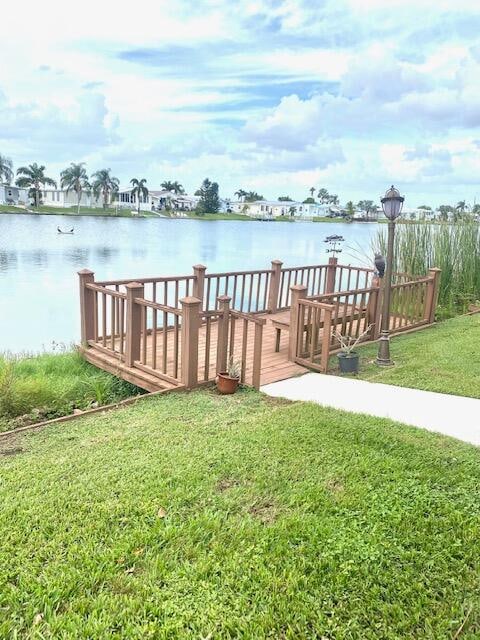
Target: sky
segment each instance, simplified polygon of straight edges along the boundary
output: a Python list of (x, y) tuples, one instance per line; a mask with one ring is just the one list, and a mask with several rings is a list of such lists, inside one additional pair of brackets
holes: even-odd
[(71, 162), (85, 162), (89, 172), (109, 167), (125, 186), (132, 177), (147, 178), (149, 189), (158, 189), (162, 180), (178, 180), (192, 194), (206, 176), (219, 183), (221, 196), (231, 197), (237, 189), (255, 190), (270, 199), (285, 195), (301, 200), (310, 195), (310, 187), (325, 188), (342, 200), (379, 199), (391, 183), (399, 187), (409, 206), (480, 202), (480, 0), (140, 0), (123, 8), (120, 2), (85, 0), (79, 10), (57, 0), (29, 3), (10, 3), (3, 8), (0, 77), (0, 153), (11, 157), (16, 167), (33, 161), (46, 165), (48, 176), (58, 179), (59, 172)]

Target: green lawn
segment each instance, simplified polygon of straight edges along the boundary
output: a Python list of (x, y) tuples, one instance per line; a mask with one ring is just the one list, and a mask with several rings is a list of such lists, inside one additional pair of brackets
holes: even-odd
[[(80, 207), (80, 212), (78, 215), (76, 206), (68, 207), (41, 206), (37, 208), (30, 207), (30, 211), (26, 211), (25, 209), (6, 205), (0, 205), (0, 212), (11, 213), (31, 213), (47, 215), (66, 215), (71, 216), (82, 215), (107, 217), (136, 217), (131, 215), (131, 210), (121, 209), (116, 210), (113, 206), (106, 209), (98, 208)], [(157, 217), (154, 213), (141, 211), (141, 217)]]
[[(409, 334), (396, 336), (391, 339), (391, 355), (396, 365), (388, 368), (379, 368), (375, 363), (378, 346), (374, 343), (357, 349), (361, 356), (359, 377), (365, 380), (446, 393), (480, 398), (480, 314), (467, 316), (459, 316), (439, 323), (430, 328)], [(329, 373), (339, 374), (337, 357), (333, 355)]]
[(197, 214), (194, 212), (187, 212), (186, 217), (191, 219), (204, 220), (237, 220), (252, 221), (252, 218), (246, 215), (234, 213), (213, 213)]
[(335, 411), (304, 403), (284, 403), (247, 390), (230, 397), (219, 397), (215, 392), (201, 391), (146, 399), (130, 407), (1, 441), (0, 468), (0, 638), (76, 639), (145, 638), (352, 639), (452, 639), (463, 624), (461, 640), (480, 637), (480, 451), (473, 446), (387, 421)]

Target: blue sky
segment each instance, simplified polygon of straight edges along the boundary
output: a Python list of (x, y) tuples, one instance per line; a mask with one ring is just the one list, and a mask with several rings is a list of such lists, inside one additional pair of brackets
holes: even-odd
[(231, 196), (238, 188), (253, 189), (272, 199), (282, 194), (304, 199), (312, 185), (339, 194), (342, 201), (378, 197), (393, 182), (402, 189), (409, 205), (454, 203), (461, 199), (480, 202), (480, 2), (474, 0), (266, 0), (238, 2), (228, 1), (137, 0), (133, 10), (122, 9), (118, 2), (85, 0), (80, 12), (70, 11), (58, 0), (46, 0), (40, 7), (30, 6), (27, 20), (23, 4), (4, 8), (7, 23), (21, 26), (2, 32), (2, 67), (0, 71), (0, 152), (13, 158), (16, 166), (33, 161), (45, 163), (52, 178), (70, 161), (85, 161), (90, 171), (109, 166), (125, 185), (133, 177), (146, 177), (152, 190), (166, 179), (177, 179), (192, 193), (206, 176), (219, 182), (222, 195)]

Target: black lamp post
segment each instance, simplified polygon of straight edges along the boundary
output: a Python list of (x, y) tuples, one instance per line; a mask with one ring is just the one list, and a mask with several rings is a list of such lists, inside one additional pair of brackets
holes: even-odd
[(385, 278), (383, 304), (381, 329), (377, 359), (376, 361), (379, 366), (391, 366), (393, 363), (390, 357), (390, 338), (389, 334), (390, 324), (390, 305), (393, 261), (395, 222), (401, 213), (404, 199), (396, 188), (392, 185), (381, 200), (383, 211), (388, 221), (388, 237), (387, 260)]

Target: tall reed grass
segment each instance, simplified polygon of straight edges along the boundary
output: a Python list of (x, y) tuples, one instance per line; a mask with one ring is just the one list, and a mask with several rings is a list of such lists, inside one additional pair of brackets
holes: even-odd
[[(440, 283), (438, 316), (448, 317), (465, 311), (470, 304), (480, 299), (480, 225), (472, 220), (463, 223), (434, 225), (421, 223), (398, 224), (396, 228), (394, 258), (394, 270), (415, 275), (425, 275), (430, 267), (437, 267), (442, 270)], [(372, 249), (386, 255), (387, 239), (387, 229), (383, 227), (378, 230)]]
[(45, 419), (68, 415), (76, 408), (84, 410), (96, 404), (101, 405), (115, 402), (142, 392), (139, 388), (96, 368), (88, 363), (74, 350), (62, 353), (43, 353), (39, 355), (24, 355), (0, 354), (0, 431)]

